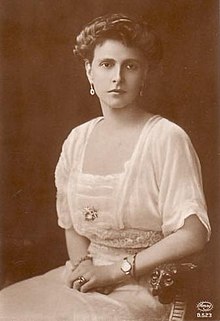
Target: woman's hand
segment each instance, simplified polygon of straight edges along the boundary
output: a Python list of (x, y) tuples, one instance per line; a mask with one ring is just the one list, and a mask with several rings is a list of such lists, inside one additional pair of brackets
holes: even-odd
[[(120, 269), (120, 262), (111, 265), (99, 266), (94, 266), (91, 261), (85, 261), (80, 264), (69, 276), (67, 281), (67, 285), (82, 292), (95, 291), (107, 294), (110, 293), (115, 284), (128, 278)], [(80, 276), (82, 281), (79, 280)]]

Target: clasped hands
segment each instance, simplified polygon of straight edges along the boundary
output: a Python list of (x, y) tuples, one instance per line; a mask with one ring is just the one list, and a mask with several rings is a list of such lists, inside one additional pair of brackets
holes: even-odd
[(71, 288), (75, 289), (81, 292), (91, 292), (96, 291), (105, 294), (109, 294), (117, 284), (123, 281), (127, 278), (120, 269), (120, 262), (118, 262), (110, 265), (94, 266), (91, 260), (80, 262), (79, 266), (69, 273), (66, 279), (66, 285)]

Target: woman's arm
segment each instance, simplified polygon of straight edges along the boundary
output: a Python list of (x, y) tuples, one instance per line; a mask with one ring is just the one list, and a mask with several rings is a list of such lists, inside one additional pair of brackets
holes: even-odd
[(73, 227), (70, 228), (65, 230), (66, 243), (67, 247), (68, 254), (70, 259), (73, 266), (78, 262), (89, 253), (87, 251), (90, 243), (90, 242), (87, 238), (80, 235), (75, 231)]
[[(206, 243), (207, 239), (207, 231), (196, 215), (191, 215), (190, 217), (186, 218), (184, 226), (174, 233), (168, 236), (154, 245), (138, 253), (136, 257), (135, 268), (135, 275), (138, 277), (142, 275), (148, 274), (157, 266), (163, 263), (171, 262), (190, 255), (197, 252), (201, 251)], [(129, 278), (130, 276), (124, 274), (121, 270), (122, 259), (114, 264), (107, 266), (81, 266), (74, 271), (72, 275), (73, 280), (81, 275), (85, 277), (88, 282), (81, 286), (80, 291), (87, 292), (100, 287), (104, 287), (111, 284), (116, 284)]]
[(153, 269), (160, 264), (172, 262), (191, 255), (200, 251), (203, 249), (207, 241), (207, 231), (196, 215), (192, 215), (185, 219), (183, 227), (163, 239), (159, 242), (148, 248), (139, 253), (136, 257), (136, 275), (139, 276), (143, 274), (147, 273)]
[[(185, 219), (185, 223), (180, 229), (166, 237), (152, 246), (140, 252), (136, 255), (135, 266), (135, 276), (139, 277), (145, 274), (149, 274), (154, 268), (162, 264), (167, 263), (173, 262), (201, 251), (204, 247), (207, 241), (207, 231), (196, 215), (192, 215)], [(114, 278), (120, 278), (120, 273), (115, 267), (115, 271), (114, 269), (115, 274)], [(119, 271), (119, 265), (118, 268)]]
[(77, 280), (75, 279), (77, 278), (72, 278), (72, 273), (78, 268), (82, 266), (87, 266), (92, 265), (92, 261), (88, 256), (88, 247), (90, 242), (87, 238), (80, 235), (75, 231), (73, 227), (70, 228), (65, 230), (66, 241), (67, 249), (71, 263), (71, 265), (68, 264), (66, 267), (65, 280), (65, 282), (68, 287), (72, 287), (78, 290), (80, 289), (80, 285), (79, 282), (73, 282)]

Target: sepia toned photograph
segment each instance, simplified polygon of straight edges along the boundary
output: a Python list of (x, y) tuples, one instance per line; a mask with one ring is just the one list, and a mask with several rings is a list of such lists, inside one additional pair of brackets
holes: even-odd
[(0, 76), (0, 140), (1, 152), (0, 169), (1, 173), (0, 286), (0, 321), (220, 321), (220, 304), (219, 171), (219, 1), (215, 0), (28, 0), (0, 0)]

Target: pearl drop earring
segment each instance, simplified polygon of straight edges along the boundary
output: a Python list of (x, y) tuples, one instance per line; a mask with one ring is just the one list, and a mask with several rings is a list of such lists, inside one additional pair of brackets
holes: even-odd
[(95, 95), (95, 91), (93, 85), (94, 84), (90, 84), (90, 93), (92, 96)]

